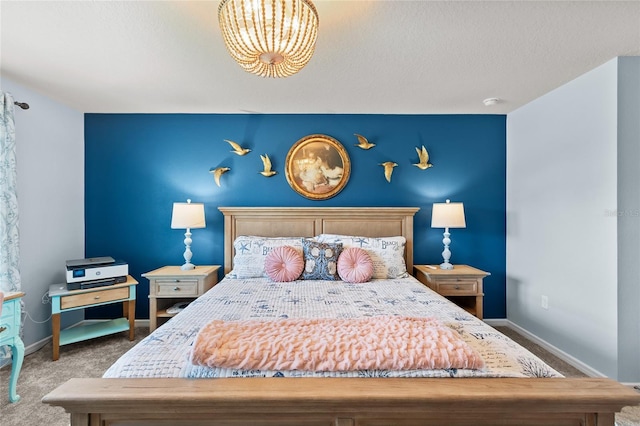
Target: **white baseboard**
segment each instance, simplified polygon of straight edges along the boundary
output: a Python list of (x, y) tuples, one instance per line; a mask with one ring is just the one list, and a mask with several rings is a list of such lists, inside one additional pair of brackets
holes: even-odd
[(484, 319), (483, 321), (488, 324), (492, 326), (500, 326), (509, 327), (509, 321), (506, 319)]
[(136, 319), (135, 322), (135, 327), (149, 327), (150, 320), (146, 319), (147, 320), (141, 319)]
[(36, 352), (46, 345), (52, 340), (52, 336), (49, 336), (39, 341), (29, 345), (25, 348), (25, 356), (29, 355), (35, 352)]
[[(106, 321), (110, 321), (107, 319), (91, 319), (87, 320), (84, 320), (77, 323), (71, 326), (72, 327), (89, 324), (102, 322)], [(136, 319), (134, 325), (134, 327), (149, 327), (149, 322), (151, 322), (147, 319)]]
[(484, 321), (493, 326), (504, 326), (512, 329), (543, 348), (557, 357), (580, 371), (590, 377), (607, 377), (606, 375), (586, 364), (569, 354), (556, 347), (507, 319), (492, 319)]

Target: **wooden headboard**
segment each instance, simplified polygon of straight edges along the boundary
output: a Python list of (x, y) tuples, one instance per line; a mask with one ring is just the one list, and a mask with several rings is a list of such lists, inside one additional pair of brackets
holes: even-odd
[(271, 237), (312, 237), (323, 233), (372, 237), (404, 236), (406, 240), (405, 258), (407, 269), (410, 273), (413, 269), (413, 218), (419, 208), (413, 207), (254, 207), (218, 207), (224, 216), (224, 273), (226, 274), (232, 270), (234, 253), (233, 242), (237, 236), (248, 235)]

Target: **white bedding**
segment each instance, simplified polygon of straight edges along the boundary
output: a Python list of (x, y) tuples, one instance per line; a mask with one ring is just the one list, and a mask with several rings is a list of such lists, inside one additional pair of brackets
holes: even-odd
[[(194, 378), (217, 377), (440, 377), (562, 377), (561, 375), (518, 344), (423, 285), (413, 277), (385, 280), (375, 280), (362, 284), (352, 284), (335, 281), (297, 281), (285, 283), (275, 283), (266, 278), (236, 279), (225, 277), (220, 283), (188, 306), (185, 310), (157, 329), (124, 355), (105, 372), (103, 377), (177, 377)], [(380, 315), (394, 315), (438, 318), (446, 325), (459, 332), (463, 339), (480, 353), (485, 362), (485, 368), (481, 370), (448, 369), (444, 370), (364, 371), (342, 372), (244, 370), (213, 368), (191, 365), (189, 361), (190, 348), (200, 328), (213, 319), (231, 320), (248, 319), (309, 318), (354, 318)]]

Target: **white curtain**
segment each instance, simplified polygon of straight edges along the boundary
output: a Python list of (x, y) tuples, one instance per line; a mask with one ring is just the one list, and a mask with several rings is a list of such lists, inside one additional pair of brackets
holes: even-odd
[[(18, 216), (16, 156), (14, 112), (14, 101), (11, 95), (0, 91), (0, 288), (4, 293), (21, 290), (21, 283), (19, 269), (19, 239)], [(0, 347), (0, 366), (6, 362), (9, 355), (6, 347)]]

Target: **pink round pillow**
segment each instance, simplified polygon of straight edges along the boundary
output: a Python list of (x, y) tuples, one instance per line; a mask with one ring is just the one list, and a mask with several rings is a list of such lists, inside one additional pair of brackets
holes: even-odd
[(373, 263), (368, 253), (363, 249), (356, 247), (344, 248), (338, 259), (337, 266), (339, 276), (343, 281), (351, 283), (361, 283), (369, 281), (372, 277), (373, 273)]
[(277, 282), (288, 282), (296, 280), (301, 274), (304, 268), (304, 262), (302, 254), (292, 246), (280, 246), (272, 249), (265, 258), (265, 262), (264, 266), (265, 272), (270, 279)]

